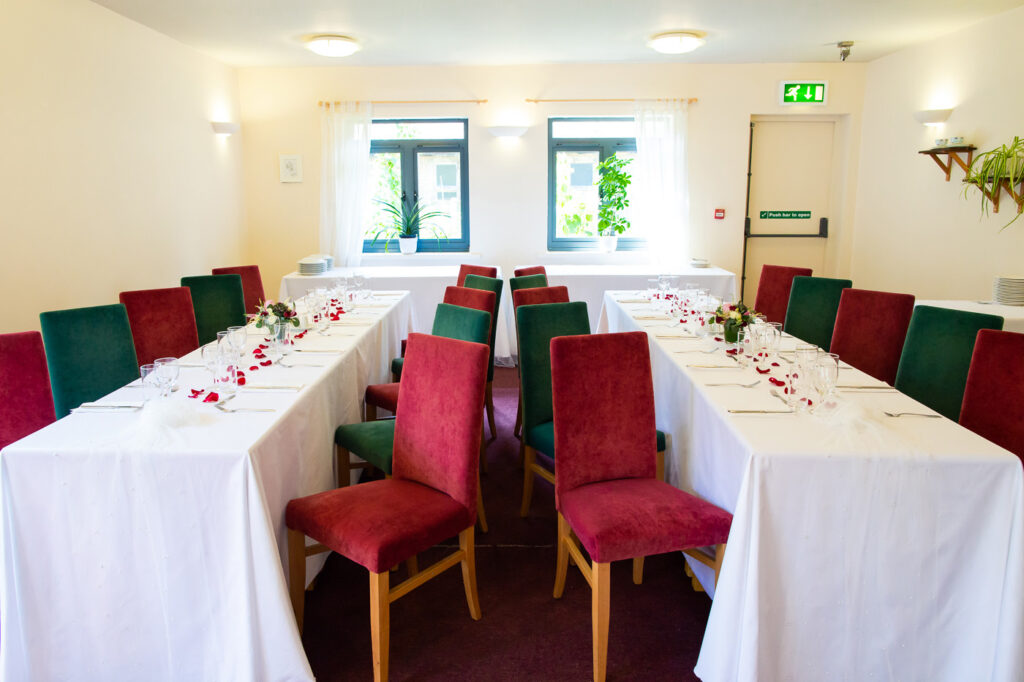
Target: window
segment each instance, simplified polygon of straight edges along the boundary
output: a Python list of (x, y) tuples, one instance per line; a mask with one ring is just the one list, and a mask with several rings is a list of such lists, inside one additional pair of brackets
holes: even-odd
[[(382, 237), (373, 242), (374, 236), (392, 221), (383, 204), (404, 201), (408, 207), (419, 200), (423, 212), (439, 211), (445, 215), (425, 222), (436, 230), (422, 229), (417, 251), (469, 251), (468, 170), (467, 119), (390, 119), (373, 121), (371, 128), (371, 203), (364, 232), (364, 252), (398, 251), (397, 239), (388, 242)], [(443, 236), (439, 240), (434, 231)]]
[[(633, 118), (550, 118), (549, 123), (549, 169), (548, 250), (571, 250), (592, 248), (597, 236), (599, 196), (595, 182), (598, 178), (597, 164), (614, 155), (627, 158), (636, 158), (635, 126)], [(647, 243), (633, 224), (618, 240), (618, 250), (643, 248)], [(626, 218), (631, 220), (630, 209), (626, 209)], [(631, 166), (628, 172), (635, 173)]]

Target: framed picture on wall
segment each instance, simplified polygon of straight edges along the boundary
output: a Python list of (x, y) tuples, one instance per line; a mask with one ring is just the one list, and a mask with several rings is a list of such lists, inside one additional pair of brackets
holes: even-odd
[(302, 159), (301, 155), (283, 155), (279, 155), (280, 171), (280, 182), (285, 183), (294, 183), (303, 181), (302, 165)]

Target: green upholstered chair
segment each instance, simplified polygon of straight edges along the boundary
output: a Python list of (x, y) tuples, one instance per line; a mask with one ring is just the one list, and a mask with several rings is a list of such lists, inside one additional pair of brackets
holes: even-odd
[[(554, 337), (590, 334), (590, 326), (586, 302), (579, 302), (520, 305), (516, 310), (519, 344), (519, 366), (523, 408), (522, 446), (524, 459), (524, 487), (520, 513), (524, 518), (528, 513), (532, 497), (534, 475), (538, 475), (554, 485), (554, 474), (537, 460), (536, 453), (541, 452), (555, 462), (551, 377), (550, 344)], [(663, 455), (665, 448), (665, 435), (658, 430), (657, 435), (658, 466), (657, 477), (663, 480)]]
[[(476, 342), (487, 344), (490, 332), (491, 314), (469, 308), (445, 303), (437, 305), (431, 335)], [(392, 359), (391, 370), (396, 379), (400, 379), (405, 358)]]
[(496, 438), (496, 432), (494, 412), (492, 382), (493, 384), (495, 339), (497, 327), (500, 323), (499, 310), (503, 283), (501, 279), (470, 274), (465, 277), (464, 287), (495, 292), (494, 312), (492, 318), (493, 322), (490, 335), (490, 362), (488, 372), (485, 396), (486, 411), (492, 439)]
[(921, 305), (915, 308), (909, 326), (894, 385), (900, 391), (954, 421), (958, 420), (971, 359), (978, 331), (984, 329), (1002, 330), (1004, 319), (999, 316), (961, 311)]
[(793, 281), (783, 330), (799, 339), (824, 349), (830, 348), (833, 331), (843, 289), (852, 287), (852, 280), (804, 276), (795, 276)]
[(246, 325), (246, 309), (241, 275), (236, 274), (213, 275), (181, 277), (180, 285), (190, 289), (200, 345), (216, 340), (217, 332), (226, 330), (229, 326)]
[(512, 292), (523, 289), (547, 287), (548, 285), (546, 274), (534, 274), (517, 277), (514, 277), (509, 280), (510, 290)]
[(130, 326), (125, 306), (121, 304), (99, 306), (40, 313), (40, 322), (53, 394), (56, 417), (61, 418), (84, 402), (93, 401), (121, 387), (139, 377), (139, 369)]

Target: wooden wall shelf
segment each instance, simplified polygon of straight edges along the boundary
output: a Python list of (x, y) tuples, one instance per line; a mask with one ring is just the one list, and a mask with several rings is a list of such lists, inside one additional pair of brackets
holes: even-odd
[[(1019, 191), (1007, 180), (1003, 180), (1000, 187), (1007, 192), (1016, 204), (1018, 214), (1024, 212), (1024, 178), (1019, 182)], [(999, 209), (1001, 193), (998, 189), (994, 192), (984, 189), (973, 183), (969, 183), (979, 188), (991, 202), (993, 213), (998, 213)]]
[[(970, 145), (963, 145), (961, 146), (940, 147), (919, 151), (919, 153), (930, 156), (941, 169), (944, 173), (946, 182), (950, 182), (951, 172), (954, 162), (966, 173), (967, 173), (973, 159), (973, 153), (976, 149), (976, 146)], [(960, 156), (962, 153), (966, 153), (966, 160)], [(943, 155), (945, 160), (942, 159)]]

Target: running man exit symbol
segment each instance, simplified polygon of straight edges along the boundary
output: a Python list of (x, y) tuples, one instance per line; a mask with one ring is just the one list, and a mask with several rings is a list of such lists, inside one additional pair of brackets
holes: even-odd
[(827, 101), (827, 81), (803, 81), (799, 82), (783, 81), (780, 88), (780, 104), (784, 105), (807, 104), (824, 105)]

